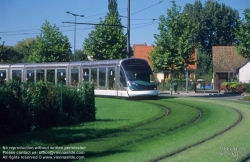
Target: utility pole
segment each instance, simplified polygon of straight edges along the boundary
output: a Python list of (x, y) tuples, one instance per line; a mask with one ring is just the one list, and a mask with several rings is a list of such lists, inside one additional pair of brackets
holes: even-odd
[(127, 59), (130, 55), (130, 0), (128, 0), (128, 5), (127, 20)]
[(75, 21), (74, 25), (75, 23), (74, 30), (74, 61), (76, 61), (76, 18), (77, 16), (84, 17), (84, 15), (80, 15), (72, 13), (68, 11), (65, 13), (73, 15), (75, 17)]

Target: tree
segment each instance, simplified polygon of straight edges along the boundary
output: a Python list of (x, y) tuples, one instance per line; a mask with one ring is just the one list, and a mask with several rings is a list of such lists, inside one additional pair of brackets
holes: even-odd
[(33, 38), (28, 38), (25, 40), (19, 41), (14, 47), (13, 46), (14, 50), (22, 56), (21, 62), (28, 62), (29, 55), (30, 56), (31, 56), (34, 49), (35, 43), (35, 39)]
[(93, 60), (117, 59), (124, 58), (125, 58), (127, 54), (126, 51), (126, 38), (123, 32), (123, 27), (121, 23), (121, 19), (117, 10), (117, 0), (109, 0), (108, 7), (109, 12), (106, 14), (104, 22), (101, 18), (99, 25), (96, 25), (95, 28), (84, 41), (83, 46), (83, 51), (87, 51), (86, 52), (87, 55), (92, 57)]
[(32, 55), (30, 55), (28, 60), (31, 62), (59, 62), (70, 61), (70, 56), (71, 58), (72, 53), (70, 49), (71, 45), (70, 45), (68, 37), (63, 35), (62, 33), (56, 25), (52, 26), (50, 24), (47, 20), (42, 26), (40, 35), (36, 37), (36, 43)]
[(76, 56), (76, 61), (81, 61), (88, 60), (87, 55), (83, 52), (85, 51), (80, 50), (76, 50), (75, 54)]
[(250, 9), (245, 9), (244, 11), (244, 15), (245, 19), (243, 19), (239, 29), (236, 33), (236, 37), (240, 43), (236, 44), (236, 48), (239, 55), (243, 56), (245, 58), (249, 59), (250, 57)]
[(222, 3), (220, 4), (216, 1), (210, 0), (206, 1), (204, 7), (199, 0), (196, 0), (194, 4), (189, 4), (185, 5), (183, 12), (189, 15), (191, 23), (195, 24), (193, 32), (192, 37), (194, 44), (198, 51), (198, 59), (196, 75), (198, 76), (207, 74), (212, 72), (212, 46), (219, 45), (227, 46), (232, 44), (236, 41), (235, 36), (235, 32), (239, 26), (238, 19), (239, 21), (239, 16), (238, 11), (231, 8)]
[[(4, 41), (0, 46), (0, 63), (4, 62), (5, 58), (4, 51)], [(0, 39), (1, 41), (1, 36)]]
[(170, 70), (171, 75), (169, 76), (172, 82), (172, 74), (174, 70), (183, 71), (190, 64), (194, 62), (193, 58), (194, 48), (191, 41), (193, 36), (191, 34), (193, 29), (192, 25), (188, 19), (189, 19), (188, 15), (180, 13), (181, 7), (177, 6), (174, 0), (172, 2), (172, 8), (167, 10), (167, 18), (162, 15), (160, 17), (160, 22), (158, 28), (160, 33), (154, 35), (155, 39), (156, 39), (155, 43), (156, 45), (153, 51), (149, 53), (149, 58), (152, 64), (153, 69), (156, 71), (166, 71)]
[[(21, 58), (23, 57), (17, 53), (13, 48), (13, 47), (8, 46), (4, 46), (4, 41), (1, 46), (0, 44), (0, 63), (19, 63)], [(1, 41), (1, 36), (0, 39)]]

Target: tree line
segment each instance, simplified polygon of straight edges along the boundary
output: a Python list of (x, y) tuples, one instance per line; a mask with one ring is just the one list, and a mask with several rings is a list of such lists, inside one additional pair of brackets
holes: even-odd
[[(117, 9), (117, 0), (109, 0), (108, 7), (109, 12), (106, 15), (104, 20), (100, 19), (99, 24), (95, 26), (95, 28), (83, 42), (83, 48), (76, 50), (75, 54), (72, 53), (71, 49), (71, 45), (67, 36), (62, 34), (61, 30), (56, 25), (52, 25), (47, 21), (42, 25), (41, 30), (41, 34), (33, 38), (29, 38), (25, 40), (20, 41), (16, 45), (12, 47), (8, 47), (4, 46), (4, 41), (0, 47), (0, 63), (35, 62), (56, 62), (75, 61), (79, 61), (88, 60), (88, 57), (94, 60), (113, 59), (124, 58), (127, 56), (126, 47), (126, 34), (124, 34), (120, 16)], [(74, 55), (76, 57), (74, 60)]]
[(171, 71), (176, 70), (183, 73), (188, 66), (188, 64), (192, 64), (196, 61), (193, 55), (195, 49), (197, 53), (197, 62), (196, 77), (198, 78), (205, 75), (212, 77), (212, 46), (235, 46), (239, 54), (246, 58), (250, 58), (249, 38), (250, 24), (250, 9), (245, 9), (244, 12), (245, 19), (240, 20), (238, 11), (227, 6), (223, 3), (219, 3), (216, 1), (210, 0), (206, 1), (204, 5), (198, 0), (193, 4), (186, 4), (183, 9), (172, 0), (172, 8), (167, 9), (167, 14), (159, 17), (160, 22), (158, 27), (159, 33), (154, 35), (155, 41), (155, 50), (150, 52), (149, 58), (153, 66), (156, 71)]
[[(177, 5), (174, 0), (172, 0), (172, 7), (167, 9), (166, 15), (159, 15), (158, 34), (154, 35), (155, 41), (153, 45), (156, 48), (148, 55), (154, 71), (163, 71), (169, 69), (181, 71), (194, 62), (192, 55), (197, 49), (197, 69), (196, 73), (197, 77), (206, 74), (212, 74), (212, 46), (219, 45), (228, 46), (235, 45), (239, 54), (246, 58), (250, 58), (250, 46), (249, 42), (250, 36), (250, 9), (245, 9), (243, 14), (245, 19), (241, 19), (237, 10), (233, 9), (225, 4), (212, 0), (208, 0), (203, 4), (198, 0), (192, 4), (188, 3), (183, 8)], [(71, 45), (67, 36), (63, 35), (59, 28), (55, 25), (51, 25), (47, 20), (41, 27), (41, 34), (35, 37), (20, 41), (14, 47), (8, 47), (4, 46), (4, 41), (0, 47), (0, 63), (31, 62), (53, 62), (76, 61), (88, 60), (89, 57), (93, 60), (114, 59), (118, 59), (133, 56), (132, 52), (129, 55), (126, 51), (127, 47), (126, 33), (124, 33), (119, 13), (117, 9), (118, 5), (116, 0), (108, 0), (108, 12), (104, 19), (100, 18), (99, 22), (84, 40), (82, 48), (75, 53), (76, 59), (75, 61), (71, 49)]]

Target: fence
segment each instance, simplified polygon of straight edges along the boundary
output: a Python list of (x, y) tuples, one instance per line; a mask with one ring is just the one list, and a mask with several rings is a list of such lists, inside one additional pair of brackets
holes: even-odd
[[(213, 88), (211, 84), (212, 83), (208, 83), (201, 81), (203, 82), (196, 82), (188, 81), (188, 91), (205, 90), (212, 90)], [(172, 88), (173, 92), (187, 91), (186, 90), (186, 81), (184, 80), (176, 80), (172, 82)], [(169, 83), (171, 82), (162, 82), (160, 83), (159, 81), (158, 86), (159, 91), (170, 91), (171, 84)]]

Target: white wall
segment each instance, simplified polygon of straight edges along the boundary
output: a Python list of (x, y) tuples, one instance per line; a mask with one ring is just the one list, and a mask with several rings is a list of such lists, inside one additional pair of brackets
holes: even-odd
[(159, 82), (161, 82), (161, 80), (164, 80), (164, 73), (160, 72), (158, 73), (156, 73), (156, 77)]
[(242, 83), (250, 83), (250, 62), (248, 62), (248, 63), (239, 69), (239, 82)]

